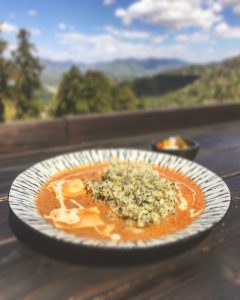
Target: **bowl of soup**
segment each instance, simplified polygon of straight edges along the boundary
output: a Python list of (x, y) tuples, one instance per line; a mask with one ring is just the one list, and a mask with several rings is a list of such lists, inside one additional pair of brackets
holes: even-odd
[(83, 247), (91, 247), (105, 249), (125, 250), (146, 249), (170, 245), (193, 237), (209, 229), (222, 219), (228, 209), (230, 201), (230, 193), (225, 183), (214, 173), (194, 162), (178, 157), (162, 153), (132, 149), (94, 149), (61, 155), (41, 162), (23, 172), (14, 180), (9, 193), (9, 204), (11, 209), (20, 220), (39, 232), (51, 238)]
[(196, 156), (198, 152), (200, 147), (198, 142), (195, 140), (187, 137), (177, 136), (169, 136), (169, 137), (157, 139), (151, 142), (151, 146), (153, 151), (165, 153), (179, 156), (185, 158), (193, 160)]

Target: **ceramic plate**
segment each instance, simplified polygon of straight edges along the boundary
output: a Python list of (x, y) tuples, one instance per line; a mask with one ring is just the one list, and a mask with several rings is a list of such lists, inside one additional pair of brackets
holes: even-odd
[[(20, 174), (14, 181), (11, 187), (9, 195), (9, 203), (12, 210), (19, 219), (34, 229), (49, 237), (66, 242), (75, 244), (95, 247), (121, 249), (136, 249), (163, 246), (187, 239), (197, 235), (209, 229), (221, 220), (227, 212), (230, 202), (230, 193), (226, 184), (215, 174), (207, 169), (196, 163), (182, 158), (166, 154), (130, 149), (107, 149), (105, 150), (87, 150), (58, 156), (38, 163)], [(101, 241), (87, 238), (83, 238), (67, 233), (56, 228), (45, 220), (39, 213), (36, 206), (36, 195), (43, 185), (57, 172), (78, 167), (82, 165), (99, 163), (109, 161), (112, 157), (116, 157), (120, 160), (139, 161), (144, 161), (151, 164), (171, 169), (176, 172), (180, 172), (194, 180), (200, 187), (204, 193), (205, 197), (205, 209), (198, 219), (186, 227), (172, 234), (150, 240), (145, 240), (130, 242)]]

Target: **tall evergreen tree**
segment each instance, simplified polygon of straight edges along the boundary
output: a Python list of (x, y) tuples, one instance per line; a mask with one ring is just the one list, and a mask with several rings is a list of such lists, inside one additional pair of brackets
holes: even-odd
[(110, 81), (102, 72), (96, 71), (88, 71), (85, 76), (84, 81), (84, 93), (85, 97), (88, 101), (89, 105), (89, 108), (91, 112), (105, 112), (110, 111), (112, 110), (111, 95), (111, 85)]
[[(9, 72), (10, 64), (8, 60), (4, 57), (4, 51), (6, 50), (7, 44), (0, 36), (0, 122), (3, 121), (4, 121), (4, 102), (3, 104), (4, 99), (8, 94), (9, 90), (8, 86)], [(0, 35), (1, 33), (1, 23), (0, 25)]]
[(27, 117), (35, 117), (39, 115), (40, 110), (39, 103), (35, 98), (35, 94), (41, 87), (40, 74), (41, 76), (42, 67), (40, 63), (38, 58), (34, 56), (35, 47), (29, 40), (30, 36), (29, 32), (24, 29), (21, 29), (18, 34), (18, 45), (17, 49), (13, 53), (14, 57), (15, 71), (15, 88), (16, 110), (16, 118), (21, 119)]
[(137, 100), (135, 95), (133, 91), (129, 86), (125, 85), (117, 85), (112, 88), (112, 104), (113, 110), (133, 110), (137, 108)]
[(89, 110), (87, 101), (84, 97), (83, 89), (84, 81), (82, 76), (79, 70), (76, 66), (72, 66), (70, 70), (64, 74), (59, 87), (56, 98), (57, 102), (55, 113), (56, 116), (62, 116), (67, 114), (87, 113)]

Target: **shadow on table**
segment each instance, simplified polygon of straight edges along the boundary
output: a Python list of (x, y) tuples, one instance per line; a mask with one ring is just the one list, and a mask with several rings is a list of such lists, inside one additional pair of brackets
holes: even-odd
[(131, 250), (122, 250), (96, 249), (85, 246), (79, 246), (50, 238), (33, 229), (24, 223), (10, 210), (9, 215), (9, 224), (11, 229), (18, 239), (31, 249), (39, 253), (48, 257), (70, 263), (92, 266), (126, 266), (150, 263), (156, 261), (170, 258), (190, 249), (201, 241), (207, 234), (207, 233), (180, 243), (174, 243), (174, 245), (161, 247), (157, 247), (149, 249)]

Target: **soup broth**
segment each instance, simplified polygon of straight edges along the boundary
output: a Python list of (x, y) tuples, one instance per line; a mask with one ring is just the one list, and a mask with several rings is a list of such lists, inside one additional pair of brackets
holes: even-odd
[(109, 167), (109, 164), (99, 164), (92, 166), (86, 166), (56, 174), (40, 191), (37, 197), (37, 203), (38, 209), (42, 217), (59, 229), (78, 236), (83, 237), (101, 240), (122, 241), (128, 241), (152, 239), (173, 233), (185, 227), (197, 219), (204, 209), (204, 195), (199, 186), (192, 180), (184, 175), (165, 168), (153, 167), (154, 170), (158, 172), (161, 178), (165, 178), (179, 187), (180, 195), (176, 200), (175, 213), (167, 216), (157, 224), (151, 224), (140, 228), (134, 221), (124, 218), (110, 207), (106, 201), (95, 201), (93, 194), (86, 189), (84, 183), (88, 180), (101, 181), (104, 170)]

